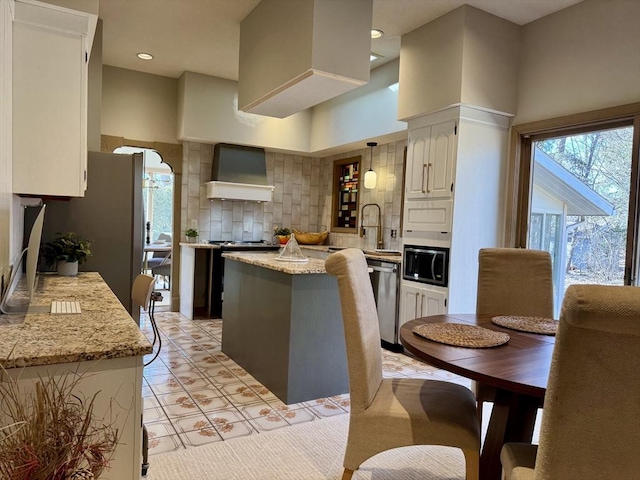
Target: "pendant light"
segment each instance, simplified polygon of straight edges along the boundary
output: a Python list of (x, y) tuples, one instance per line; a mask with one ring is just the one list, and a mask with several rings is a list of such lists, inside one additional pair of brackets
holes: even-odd
[(373, 147), (377, 146), (377, 142), (368, 142), (367, 145), (370, 149), (370, 166), (369, 170), (365, 173), (364, 180), (364, 188), (369, 189), (375, 189), (377, 181), (377, 177), (376, 173), (372, 169)]

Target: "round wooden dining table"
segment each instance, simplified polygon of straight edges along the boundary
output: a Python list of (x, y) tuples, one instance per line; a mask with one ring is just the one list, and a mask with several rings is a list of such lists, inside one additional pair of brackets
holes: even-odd
[[(501, 480), (500, 452), (503, 444), (509, 442), (530, 442), (533, 434), (537, 410), (543, 403), (555, 340), (554, 336), (529, 333), (500, 327), (491, 322), (492, 315), (458, 314), (445, 314), (414, 319), (401, 326), (400, 333), (401, 342), (406, 349), (417, 357), (434, 366), (468, 378), (495, 389), (496, 395), (480, 459), (480, 480)], [(470, 348), (453, 346), (429, 340), (413, 333), (413, 327), (428, 323), (454, 323), (479, 326), (499, 332), (507, 333), (510, 337), (508, 342), (499, 346), (487, 348)]]

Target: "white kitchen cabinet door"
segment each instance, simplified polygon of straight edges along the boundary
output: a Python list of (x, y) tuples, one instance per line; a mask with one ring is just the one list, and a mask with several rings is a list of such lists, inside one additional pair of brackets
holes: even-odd
[(414, 282), (403, 281), (401, 285), (400, 298), (401, 296), (400, 311), (400, 326), (405, 323), (416, 318), (432, 315), (446, 314), (447, 289), (440, 287), (434, 287)]
[(408, 144), (406, 166), (405, 199), (422, 199), (426, 197), (426, 171), (429, 160), (431, 127), (427, 126), (410, 130)]
[(69, 196), (83, 196), (86, 186), (87, 144), (87, 113), (88, 57), (97, 16), (42, 3), (16, 0), (13, 34), (13, 194)]
[(52, 378), (59, 382), (65, 379), (69, 383), (78, 380), (73, 390), (78, 399), (89, 399), (96, 395), (93, 407), (93, 424), (98, 429), (107, 423), (118, 430), (119, 441), (107, 470), (100, 476), (100, 480), (140, 479), (142, 460), (142, 432), (141, 421), (143, 414), (142, 391), (143, 374), (142, 355), (129, 357), (107, 358), (101, 360), (14, 368), (8, 369), (2, 373), (12, 377), (17, 383), (18, 388), (25, 394), (33, 390), (38, 382)]
[(405, 202), (404, 211), (403, 227), (405, 232), (410, 233), (414, 231), (447, 233), (451, 231), (452, 223), (453, 200), (431, 200), (429, 201), (417, 201)]
[(454, 120), (433, 125), (410, 129), (407, 155), (406, 184), (405, 198), (409, 200), (416, 199), (447, 199), (452, 197), (456, 123)]
[(455, 134), (457, 129), (455, 120), (442, 123), (436, 124), (431, 127), (430, 151), (429, 156), (430, 162), (427, 171), (427, 198), (432, 199), (442, 199), (451, 198), (453, 194), (453, 174), (455, 154)]

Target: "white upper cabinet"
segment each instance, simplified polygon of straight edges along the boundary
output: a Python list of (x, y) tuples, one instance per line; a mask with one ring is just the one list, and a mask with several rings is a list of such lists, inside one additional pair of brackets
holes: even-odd
[(426, 198), (425, 171), (429, 162), (430, 140), (431, 126), (409, 130), (409, 136), (407, 154), (405, 192), (405, 199), (421, 199)]
[(449, 233), (452, 227), (452, 213), (453, 181), (455, 164), (457, 124), (456, 120), (448, 120), (425, 125), (423, 119), (416, 119), (412, 125), (410, 121), (405, 184), (404, 229), (408, 233), (415, 231)]
[(98, 16), (30, 0), (18, 0), (15, 5), (15, 15), (13, 29), (13, 194), (65, 196), (82, 197), (86, 188), (87, 142), (87, 109), (88, 61)]
[(409, 140), (407, 158), (407, 169), (405, 199), (447, 199), (452, 197), (454, 160), (455, 156), (455, 143), (456, 121), (448, 121), (443, 123), (415, 128), (409, 130)]
[(427, 199), (436, 199), (451, 198), (453, 193), (453, 175), (455, 152), (455, 135), (457, 128), (455, 120), (434, 125), (431, 128), (430, 152), (429, 157), (430, 161), (427, 170)]

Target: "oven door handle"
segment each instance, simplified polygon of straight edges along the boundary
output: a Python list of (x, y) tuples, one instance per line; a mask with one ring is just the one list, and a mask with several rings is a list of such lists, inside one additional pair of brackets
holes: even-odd
[(431, 264), (431, 279), (435, 280), (436, 278), (435, 267), (435, 263), (437, 256), (437, 254), (433, 254)]

